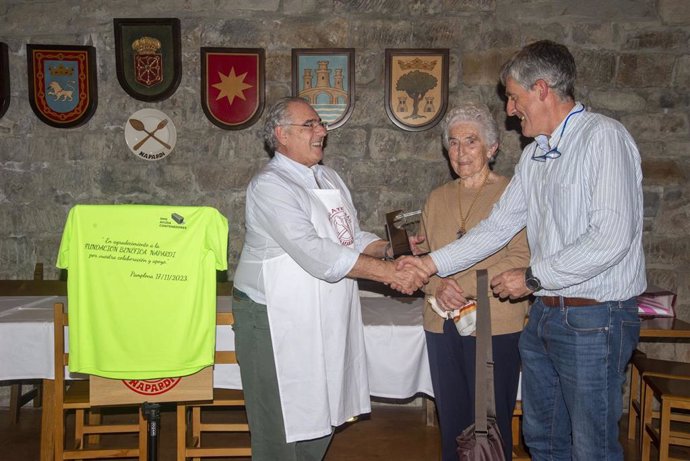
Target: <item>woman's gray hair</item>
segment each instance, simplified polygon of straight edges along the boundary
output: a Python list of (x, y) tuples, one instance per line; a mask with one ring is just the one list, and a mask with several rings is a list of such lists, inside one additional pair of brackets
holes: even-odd
[(501, 83), (505, 86), (508, 76), (525, 89), (531, 89), (538, 79), (542, 79), (557, 93), (561, 100), (574, 99), (574, 88), (577, 72), (574, 58), (566, 46), (547, 40), (541, 40), (526, 46), (514, 55), (503, 65), (500, 75)]
[(488, 107), (482, 103), (463, 103), (448, 112), (442, 124), (443, 134), (443, 145), (447, 150), (449, 147), (449, 132), (457, 123), (468, 122), (476, 123), (479, 127), (482, 140), (487, 147), (500, 143), (499, 133), (497, 124)]
[(264, 140), (271, 152), (275, 152), (277, 145), (277, 140), (275, 136), (275, 128), (280, 125), (291, 123), (288, 110), (290, 104), (294, 102), (305, 102), (304, 99), (297, 97), (286, 97), (278, 100), (270, 109), (264, 121), (263, 134)]

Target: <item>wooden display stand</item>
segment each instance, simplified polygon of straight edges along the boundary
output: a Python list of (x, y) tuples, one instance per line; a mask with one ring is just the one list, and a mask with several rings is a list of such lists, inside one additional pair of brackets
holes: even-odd
[(213, 399), (213, 366), (209, 366), (192, 375), (181, 377), (146, 380), (125, 380), (111, 379), (90, 375), (90, 404), (96, 406), (107, 405), (134, 404), (150, 402), (204, 401)]

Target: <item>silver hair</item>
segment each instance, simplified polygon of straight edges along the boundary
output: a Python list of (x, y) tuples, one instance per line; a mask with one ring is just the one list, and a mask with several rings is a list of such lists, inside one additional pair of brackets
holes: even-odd
[(497, 124), (488, 107), (482, 103), (463, 103), (448, 112), (442, 124), (443, 134), (443, 145), (447, 150), (449, 147), (449, 132), (456, 124), (464, 122), (471, 122), (476, 123), (479, 127), (482, 140), (487, 147), (500, 143), (500, 138)]
[(266, 144), (269, 148), (271, 152), (275, 152), (277, 145), (277, 140), (275, 136), (275, 130), (277, 126), (289, 123), (291, 123), (289, 116), (289, 104), (296, 102), (305, 102), (304, 99), (297, 97), (285, 97), (278, 100), (270, 109), (264, 122), (263, 133), (263, 137)]
[(503, 65), (500, 75), (500, 79), (504, 87), (509, 76), (525, 89), (530, 89), (538, 80), (542, 79), (557, 93), (561, 100), (574, 99), (574, 88), (577, 72), (574, 58), (566, 46), (547, 40), (541, 40), (526, 46), (514, 55)]

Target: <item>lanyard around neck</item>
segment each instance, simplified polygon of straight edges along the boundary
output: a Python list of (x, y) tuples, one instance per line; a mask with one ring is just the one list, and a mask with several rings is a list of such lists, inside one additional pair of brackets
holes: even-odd
[(537, 147), (542, 148), (537, 141), (531, 158), (536, 161), (544, 162), (548, 159), (555, 159), (559, 158), (563, 154), (557, 149), (563, 136), (568, 123), (571, 117), (584, 111), (585, 109), (583, 105), (579, 110), (570, 113), (566, 118), (564, 122), (557, 142), (555, 147), (539, 155), (536, 155)]

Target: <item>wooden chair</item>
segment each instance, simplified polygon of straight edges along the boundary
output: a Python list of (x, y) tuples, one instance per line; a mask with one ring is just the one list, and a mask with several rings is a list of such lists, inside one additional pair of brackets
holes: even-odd
[[(64, 303), (55, 303), (54, 308), (55, 387), (55, 413), (56, 421), (54, 426), (55, 460), (119, 458), (137, 458), (141, 461), (146, 460), (147, 452), (147, 424), (138, 408), (138, 421), (130, 424), (101, 424), (101, 419), (99, 413), (93, 418), (90, 413), (91, 407), (89, 401), (89, 380), (76, 380), (65, 382), (65, 368), (68, 364), (69, 356), (65, 351), (64, 344), (64, 330), (68, 323), (68, 316), (64, 309)], [(92, 443), (98, 443), (101, 434), (121, 434), (132, 433), (138, 434), (138, 446), (131, 448), (101, 448), (86, 446)], [(74, 411), (75, 415), (74, 444), (74, 449), (65, 449), (65, 415), (66, 411)], [(89, 421), (84, 420), (89, 412)], [(85, 436), (90, 436), (88, 441)]]
[[(641, 461), (650, 461), (651, 444), (655, 445), (659, 452), (659, 461), (680, 460), (680, 458), (670, 458), (669, 453), (670, 445), (678, 445), (690, 447), (690, 401), (690, 377), (683, 379), (671, 378), (649, 375), (645, 375), (643, 379), (645, 390), (643, 405), (643, 428)], [(652, 406), (655, 400), (660, 403), (659, 418), (653, 418)], [(685, 430), (671, 426), (672, 422), (684, 422)], [(681, 459), (689, 459), (685, 457)]]
[[(214, 422), (204, 421), (202, 417), (203, 409), (224, 408), (228, 409), (232, 408), (241, 409), (245, 404), (242, 390), (223, 389), (213, 388), (213, 400), (209, 402), (178, 402), (177, 407), (177, 461), (183, 461), (190, 457), (196, 459), (210, 457), (251, 457), (251, 450), (249, 439), (249, 426), (245, 421), (239, 422)], [(244, 433), (244, 436), (236, 434), (232, 437), (226, 437), (227, 441), (236, 443), (221, 447), (211, 447), (202, 443), (204, 433), (218, 433)], [(237, 359), (234, 351), (216, 351), (215, 358), (215, 364), (237, 364)], [(217, 324), (232, 325), (234, 320), (231, 312), (217, 313)], [(188, 432), (188, 411), (191, 407), (191, 420), (190, 429)]]
[[(690, 378), (690, 364), (682, 362), (649, 358), (642, 351), (635, 350), (631, 359), (631, 371), (628, 413), (628, 439), (633, 440), (642, 435), (640, 434), (644, 427), (641, 423), (642, 408), (645, 397), (645, 388), (643, 385), (643, 378), (646, 376), (655, 376), (671, 378), (681, 378), (685, 377)], [(658, 419), (658, 412), (653, 411), (653, 417)], [(641, 436), (640, 438), (640, 444), (642, 443)]]

